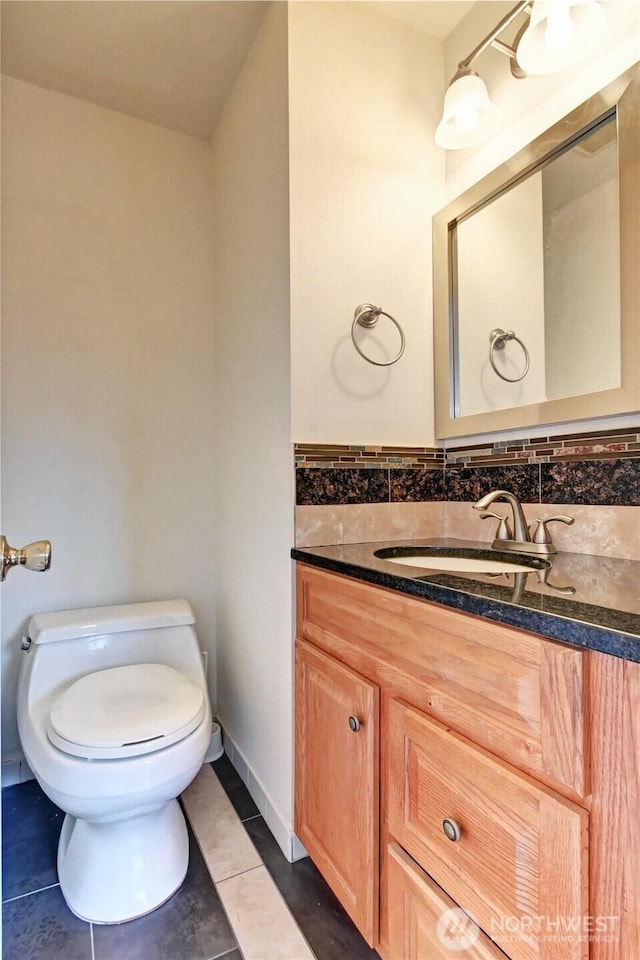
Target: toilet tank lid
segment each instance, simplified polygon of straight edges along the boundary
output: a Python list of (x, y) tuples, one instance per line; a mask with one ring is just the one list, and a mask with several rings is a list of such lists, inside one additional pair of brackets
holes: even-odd
[(38, 644), (138, 630), (193, 624), (195, 620), (191, 607), (185, 599), (108, 606), (35, 614), (30, 620), (28, 632), (33, 643)]

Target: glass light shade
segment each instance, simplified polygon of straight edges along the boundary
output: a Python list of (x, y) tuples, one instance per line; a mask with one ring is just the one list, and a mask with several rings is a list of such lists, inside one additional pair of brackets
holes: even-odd
[(583, 59), (598, 42), (606, 21), (606, 15), (602, 6), (597, 0), (535, 0), (530, 17), (530, 22), (517, 47), (516, 57), (518, 64), (527, 74), (536, 75), (549, 74), (565, 68)]
[(445, 149), (461, 149), (479, 143), (488, 137), (496, 128), (500, 119), (500, 111), (490, 100), (486, 86), (478, 74), (470, 69), (456, 73), (446, 93), (444, 101), (443, 116), (435, 132), (435, 140), (437, 145)]

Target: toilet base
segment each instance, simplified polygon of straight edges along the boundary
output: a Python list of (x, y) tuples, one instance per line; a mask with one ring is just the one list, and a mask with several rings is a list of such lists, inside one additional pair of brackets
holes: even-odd
[(185, 819), (176, 799), (150, 812), (130, 819), (107, 823), (77, 819), (67, 814), (64, 821), (58, 848), (58, 873), (61, 891), (71, 911), (81, 919), (100, 924), (121, 923), (149, 913), (167, 900), (182, 884), (187, 872), (189, 843)]

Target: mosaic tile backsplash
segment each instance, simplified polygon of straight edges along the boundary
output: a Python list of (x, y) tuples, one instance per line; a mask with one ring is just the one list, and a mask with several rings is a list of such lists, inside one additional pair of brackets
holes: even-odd
[(411, 448), (374, 446), (297, 444), (295, 448), (296, 472), (296, 504), (317, 505), (475, 501), (492, 489), (506, 488), (514, 492), (523, 503), (640, 506), (640, 426), (637, 431), (626, 429), (547, 437), (526, 438), (493, 444), (486, 443), (446, 448)]

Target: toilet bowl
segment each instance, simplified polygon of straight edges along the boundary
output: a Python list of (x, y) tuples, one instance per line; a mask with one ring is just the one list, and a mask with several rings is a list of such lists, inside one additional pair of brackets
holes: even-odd
[(119, 923), (149, 913), (169, 898), (181, 885), (188, 867), (188, 837), (184, 817), (176, 798), (195, 777), (203, 763), (211, 735), (211, 714), (203, 665), (190, 606), (184, 599), (38, 614), (30, 620), (28, 648), (23, 653), (18, 686), (18, 727), (25, 758), (46, 795), (66, 813), (58, 848), (58, 872), (61, 890), (70, 909), (81, 919), (98, 923)]

